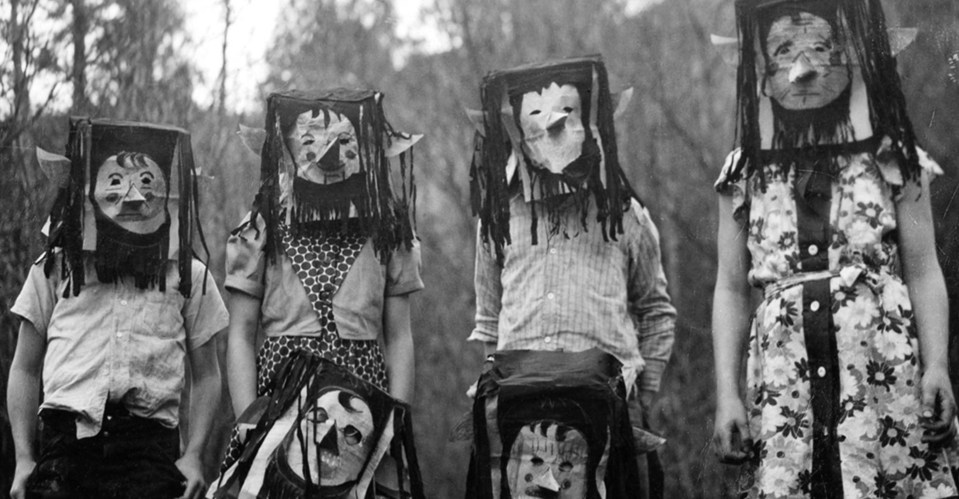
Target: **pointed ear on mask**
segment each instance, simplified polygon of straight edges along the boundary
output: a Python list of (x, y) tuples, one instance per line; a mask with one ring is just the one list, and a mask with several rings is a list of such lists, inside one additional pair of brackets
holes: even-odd
[(889, 40), (891, 52), (894, 57), (903, 50), (913, 43), (917, 36), (918, 32), (918, 28), (912, 27), (914, 28), (888, 28), (887, 33)]
[(478, 110), (466, 108), (464, 109), (469, 119), (473, 125), (475, 129), (481, 136), (485, 136), (485, 124), (484, 113), (482, 110)]
[(422, 134), (397, 134), (392, 137), (390, 145), (385, 152), (386, 157), (390, 158), (398, 156), (410, 148), (425, 136)]
[(245, 146), (256, 155), (259, 156), (266, 139), (266, 131), (261, 128), (251, 128), (238, 123), (238, 129), (236, 132)]
[(628, 107), (634, 92), (634, 87), (630, 87), (613, 96), (613, 97), (617, 102), (613, 116), (614, 120), (622, 117)]
[(67, 157), (47, 151), (37, 146), (36, 151), (37, 159), (42, 172), (57, 188), (64, 187), (69, 181), (71, 162)]

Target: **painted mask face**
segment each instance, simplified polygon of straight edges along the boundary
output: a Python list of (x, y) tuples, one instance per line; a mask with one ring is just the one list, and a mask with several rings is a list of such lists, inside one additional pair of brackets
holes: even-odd
[(766, 39), (767, 91), (772, 99), (776, 100), (783, 108), (790, 110), (806, 110), (822, 108), (835, 100), (850, 84), (848, 61), (841, 44), (836, 38), (833, 29), (826, 20), (805, 11), (797, 15), (781, 17), (773, 22)]
[[(368, 455), (375, 443), (373, 439), (374, 427), (372, 412), (364, 400), (351, 391), (334, 389), (323, 393), (316, 401), (315, 405), (300, 422), (300, 428), (307, 442), (306, 454), (311, 477), (319, 477), (320, 486), (337, 486), (358, 480)], [(303, 457), (299, 443), (294, 439), (287, 449), (290, 468), (301, 478)]]
[(166, 220), (167, 184), (162, 171), (155, 161), (145, 154), (123, 152), (116, 155), (108, 157), (98, 169), (94, 191), (94, 198), (102, 214), (128, 231), (139, 234), (149, 234), (155, 232)]
[(286, 140), (287, 145), (294, 159), (298, 176), (317, 184), (328, 184), (342, 181), (359, 171), (358, 144), (354, 127), (347, 117), (334, 111), (321, 109), (314, 116), (312, 111), (307, 111), (299, 115)]
[(554, 83), (538, 92), (529, 92), (523, 95), (520, 114), (520, 126), (523, 132), (525, 152), (534, 165), (559, 175), (565, 167), (581, 156), (585, 133), (582, 116), (581, 99), (578, 91), (572, 84), (560, 85)]
[(521, 429), (510, 451), (510, 460), (507, 465), (509, 487), (513, 497), (518, 499), (533, 498), (581, 499), (586, 497), (587, 484), (586, 477), (588, 447), (585, 438), (579, 431), (553, 421), (547, 421), (525, 426)]

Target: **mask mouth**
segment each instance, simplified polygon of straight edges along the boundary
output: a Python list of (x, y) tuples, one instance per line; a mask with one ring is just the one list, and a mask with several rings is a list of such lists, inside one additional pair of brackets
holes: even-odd
[(536, 485), (527, 487), (524, 491), (524, 497), (535, 498), (552, 499), (556, 499), (560, 496), (558, 491), (553, 491), (543, 487)]

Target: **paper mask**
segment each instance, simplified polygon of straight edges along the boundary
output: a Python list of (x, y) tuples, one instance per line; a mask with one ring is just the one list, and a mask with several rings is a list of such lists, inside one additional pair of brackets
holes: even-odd
[(473, 408), (474, 444), (467, 499), (543, 498), (580, 499), (591, 498), (625, 499), (633, 496), (638, 480), (633, 437), (628, 421), (619, 364), (614, 358), (595, 349), (582, 352), (500, 351), (495, 354), (492, 368), (481, 376)]
[(328, 91), (308, 92), (294, 91), (271, 94), (268, 100), (265, 132), (241, 126), (239, 132), (244, 142), (261, 156), (261, 187), (250, 218), (252, 224), (260, 214), (266, 222), (267, 244), (276, 251), (278, 238), (274, 234), (282, 224), (295, 233), (321, 225), (328, 230), (347, 225), (327, 223), (352, 220), (351, 225), (372, 236), (375, 250), (382, 256), (402, 244), (412, 244), (413, 234), (412, 224), (414, 197), (411, 146), (423, 136), (403, 134), (394, 130), (383, 116), (382, 94), (369, 90), (334, 89)]
[[(614, 127), (614, 105), (604, 64), (599, 55), (527, 65), (490, 73), (484, 78), (481, 90), (483, 109), (481, 113), (474, 112), (470, 115), (481, 122), (470, 173), (473, 209), (482, 220), (482, 237), (485, 242), (493, 241), (497, 255), (501, 256), (503, 245), (508, 243), (509, 193), (512, 183), (518, 181), (525, 200), (530, 203), (534, 220), (531, 225), (532, 243), (537, 245), (536, 218), (548, 214), (553, 228), (560, 231), (558, 212), (562, 210), (566, 195), (580, 196), (584, 202), (574, 203), (583, 211), (581, 220), (598, 219), (604, 236), (614, 239), (621, 228), (622, 211), (629, 198), (636, 198), (619, 165)], [(632, 92), (624, 92), (616, 112), (624, 108)], [(595, 216), (586, 216), (591, 204), (599, 213)]]
[[(192, 233), (200, 228), (195, 220), (195, 172), (188, 132), (168, 126), (99, 119), (72, 119), (67, 158), (38, 150), (38, 158), (45, 171), (69, 172), (56, 175), (61, 189), (50, 215), (48, 251), (62, 250), (64, 262), (61, 272), (72, 281), (72, 294), (77, 294), (84, 281), (83, 252), (92, 253), (98, 279), (103, 282), (113, 282), (130, 276), (138, 288), (156, 287), (165, 291), (167, 261), (177, 261), (180, 274), (180, 292), (188, 296), (191, 289)], [(47, 259), (47, 273), (52, 271), (52, 259)], [(191, 248), (181, 256), (180, 248)]]
[(832, 147), (832, 157), (823, 163), (829, 169), (839, 168), (835, 159), (847, 148), (861, 148), (865, 140), (890, 139), (906, 178), (917, 178), (920, 168), (913, 129), (908, 117), (894, 57), (915, 35), (914, 30), (897, 30), (887, 34), (880, 0), (736, 0), (740, 66), (737, 75), (740, 158), (719, 187), (738, 180), (753, 164), (761, 176), (761, 167), (772, 156), (787, 171), (805, 155)]
[(398, 463), (408, 463), (410, 489), (403, 488), (416, 499), (424, 498), (413, 442), (408, 407), (336, 364), (305, 351), (295, 352), (277, 372), (277, 384), (268, 401), (254, 403), (250, 409), (260, 414), (240, 416), (240, 421), (255, 421), (255, 428), (249, 432), (241, 457), (213, 484), (207, 496), (216, 498), (257, 497), (304, 497), (345, 498), (364, 497), (375, 488), (377, 467), (388, 454)]

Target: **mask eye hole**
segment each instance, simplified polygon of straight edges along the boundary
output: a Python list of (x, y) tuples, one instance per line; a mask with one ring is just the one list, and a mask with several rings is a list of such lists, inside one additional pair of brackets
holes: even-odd
[(312, 411), (308, 417), (308, 421), (315, 423), (324, 423), (329, 419), (328, 414), (326, 410), (322, 408), (317, 408)]
[(544, 460), (538, 456), (534, 456), (531, 460), (531, 464), (535, 466), (541, 466), (544, 464)]
[(565, 106), (564, 108), (563, 106), (563, 111), (567, 113), (571, 113), (574, 109), (574, 108), (569, 106)]
[(339, 138), (339, 144), (344, 146), (349, 144), (352, 140), (352, 138), (348, 136), (344, 136)]
[(537, 115), (541, 113), (541, 110), (537, 109), (532, 111), (529, 113), (531, 116)]
[(105, 197), (106, 201), (110, 203), (114, 203), (118, 202), (120, 198), (119, 194), (113, 193), (109, 194)]
[(148, 172), (145, 172), (141, 174), (140, 178), (141, 184), (147, 186), (151, 185), (154, 179), (154, 175)]
[(349, 445), (355, 445), (359, 444), (363, 436), (361, 432), (355, 427), (350, 424), (343, 429), (344, 439)]

